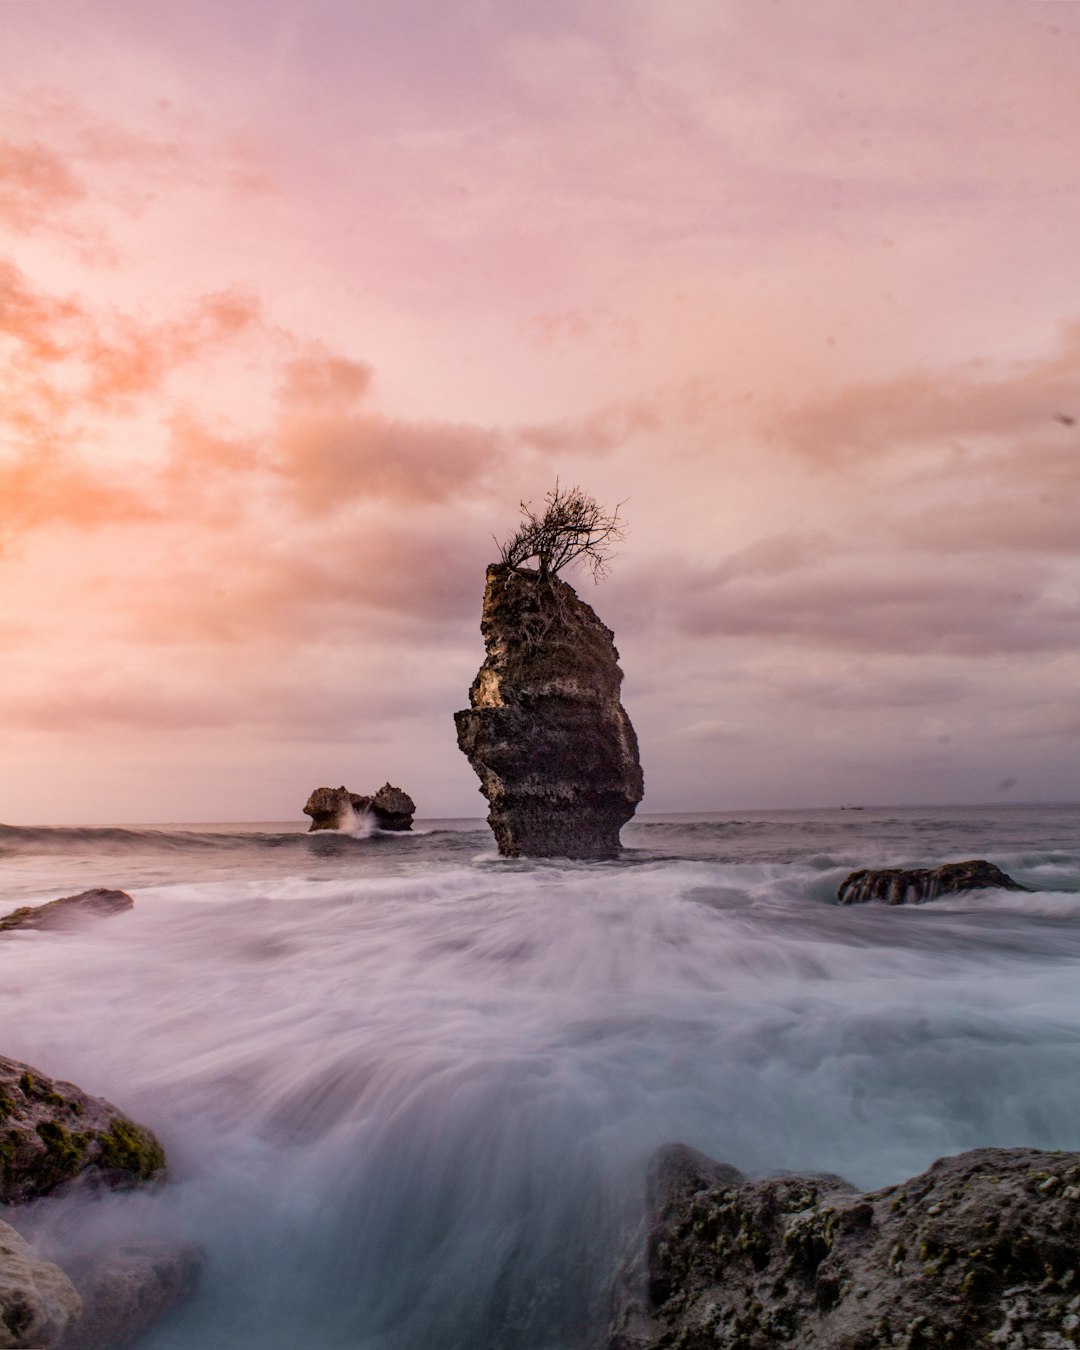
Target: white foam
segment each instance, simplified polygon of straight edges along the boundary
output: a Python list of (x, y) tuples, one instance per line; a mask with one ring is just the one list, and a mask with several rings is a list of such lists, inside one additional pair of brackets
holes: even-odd
[(903, 910), (828, 904), (829, 875), (772, 864), (652, 863), (630, 867), (484, 864), (429, 866), (364, 879), (284, 877), (138, 889), (135, 911), (77, 933), (0, 946), (0, 1014), (5, 1052), (111, 1098), (158, 1131), (170, 1152), (176, 1184), (155, 1195), (49, 1202), (24, 1219), (72, 1242), (97, 1242), (102, 1215), (117, 1231), (158, 1230), (195, 1237), (209, 1248), (208, 1277), (197, 1302), (148, 1341), (146, 1350), (442, 1349), (496, 1344), (517, 1350), (569, 1350), (597, 1310), (590, 1307), (641, 1204), (645, 1160), (654, 1146), (678, 1138), (750, 1171), (788, 1168), (838, 1171), (859, 1185), (882, 1184), (919, 1171), (937, 1156), (983, 1143), (1080, 1148), (1080, 1005), (1074, 995), (1080, 942), (1075, 897), (990, 894)]

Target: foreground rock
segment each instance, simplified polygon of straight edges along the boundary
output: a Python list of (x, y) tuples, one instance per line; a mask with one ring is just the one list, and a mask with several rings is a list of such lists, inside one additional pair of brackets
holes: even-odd
[(631, 818), (644, 790), (635, 732), (618, 698), (622, 677), (612, 633), (564, 581), (500, 563), (488, 568), (481, 626), (487, 656), (470, 689), (470, 708), (455, 714), (458, 742), (477, 775), (490, 806), (489, 820), (501, 855), (605, 858), (618, 853), (620, 827)]
[(338, 788), (321, 787), (314, 790), (302, 811), (313, 818), (309, 831), (347, 829), (365, 812), (373, 815), (379, 829), (394, 831), (411, 830), (416, 807), (410, 796), (401, 789), (386, 782), (374, 795), (366, 796), (354, 793), (342, 786)]
[(81, 1300), (70, 1280), (58, 1266), (38, 1258), (19, 1234), (6, 1223), (0, 1222), (0, 1348), (54, 1347), (76, 1322), (81, 1313)]
[(166, 1156), (151, 1131), (135, 1123), (103, 1099), (92, 1097), (71, 1083), (54, 1080), (23, 1063), (0, 1057), (0, 1203), (18, 1203), (35, 1199), (77, 1179), (121, 1188), (149, 1180), (164, 1171)]
[(39, 906), (25, 906), (15, 910), (0, 919), (0, 932), (16, 929), (57, 929), (75, 926), (85, 918), (108, 917), (134, 908), (133, 898), (121, 889), (94, 888), (71, 896), (63, 897)]
[(786, 1176), (753, 1181), (680, 1145), (659, 1154), (651, 1175), (651, 1227), (636, 1297), (624, 1299), (607, 1350), (768, 1350), (772, 1347), (861, 1350), (882, 1346), (915, 1348), (1001, 1346), (1010, 1350), (1044, 1350), (1080, 1345), (1080, 1154), (1020, 1149), (980, 1149), (936, 1162), (928, 1171), (898, 1186), (860, 1195), (837, 1176)]
[(963, 862), (946, 864), (930, 869), (861, 869), (850, 874), (840, 886), (838, 896), (839, 904), (881, 903), (888, 905), (922, 903), (948, 895), (979, 889), (1000, 889), (1023, 892), (1030, 890), (1014, 880), (994, 865), (984, 860), (968, 860)]
[(59, 1342), (58, 1350), (121, 1350), (136, 1343), (169, 1310), (189, 1298), (195, 1290), (202, 1263), (201, 1250), (193, 1244), (132, 1243), (111, 1249), (83, 1266), (73, 1266), (70, 1273), (82, 1303), (82, 1316)]

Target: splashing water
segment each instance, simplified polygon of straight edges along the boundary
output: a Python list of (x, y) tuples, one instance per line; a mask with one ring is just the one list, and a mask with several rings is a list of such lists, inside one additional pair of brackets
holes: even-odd
[[(834, 1171), (865, 1187), (913, 1175), (939, 1155), (983, 1144), (1080, 1148), (1080, 832), (1077, 811), (1014, 808), (952, 813), (777, 813), (643, 822), (624, 831), (629, 854), (617, 864), (499, 863), (477, 825), (411, 836), (300, 834), (296, 830), (0, 831), (0, 856), (20, 900), (53, 898), (69, 885), (126, 884), (136, 910), (74, 933), (14, 932), (0, 944), (0, 1050), (107, 1097), (156, 1130), (170, 1152), (172, 1183), (152, 1193), (51, 1199), (11, 1217), (57, 1253), (101, 1242), (101, 1233), (193, 1236), (208, 1252), (199, 1296), (146, 1339), (145, 1350), (478, 1350), (569, 1350), (589, 1344), (604, 1320), (606, 1289), (642, 1211), (645, 1161), (656, 1145), (679, 1139), (752, 1173), (782, 1168)], [(980, 893), (910, 909), (835, 906), (836, 884), (852, 866), (938, 861), (986, 855), (1037, 893)]]

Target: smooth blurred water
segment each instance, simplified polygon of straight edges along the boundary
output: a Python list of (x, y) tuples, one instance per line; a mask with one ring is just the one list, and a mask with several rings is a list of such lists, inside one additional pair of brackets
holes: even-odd
[[(0, 938), (0, 1051), (109, 1098), (157, 1131), (170, 1154), (173, 1182), (154, 1193), (52, 1199), (10, 1217), (55, 1250), (99, 1243), (103, 1231), (193, 1236), (208, 1250), (200, 1296), (145, 1342), (155, 1350), (576, 1350), (603, 1321), (608, 1283), (642, 1211), (645, 1162), (656, 1145), (679, 1139), (752, 1173), (784, 1168), (836, 1171), (862, 1187), (900, 1180), (944, 1154), (986, 1144), (1080, 1148), (1080, 809), (1041, 807), (752, 813), (643, 819), (624, 830), (625, 858), (608, 864), (499, 862), (482, 822), (430, 822), (413, 836), (304, 834), (301, 826), (78, 830), (0, 829), (0, 887), (12, 906), (96, 885), (121, 885), (136, 897), (135, 911), (70, 933), (14, 933)], [(985, 892), (915, 908), (837, 907), (836, 885), (855, 866), (956, 860), (986, 856), (1037, 893)]]

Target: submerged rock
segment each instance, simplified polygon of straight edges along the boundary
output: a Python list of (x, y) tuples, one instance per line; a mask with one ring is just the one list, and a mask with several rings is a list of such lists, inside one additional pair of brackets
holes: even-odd
[(82, 1316), (59, 1342), (58, 1350), (121, 1350), (136, 1343), (168, 1311), (193, 1294), (203, 1262), (201, 1251), (195, 1244), (140, 1242), (121, 1245), (97, 1254), (92, 1261), (70, 1267), (70, 1274), (82, 1302)]
[(93, 888), (77, 894), (61, 898), (39, 906), (25, 906), (15, 910), (0, 919), (0, 932), (16, 929), (53, 929), (74, 926), (84, 917), (107, 917), (134, 908), (133, 898), (121, 889)]
[(530, 570), (497, 563), (488, 568), (481, 626), (487, 656), (470, 689), (470, 708), (455, 714), (458, 742), (477, 775), (490, 806), (489, 820), (502, 856), (611, 857), (619, 851), (619, 829), (632, 817), (644, 791), (636, 734), (618, 698), (622, 679), (612, 633), (565, 581)]
[(861, 869), (850, 874), (839, 887), (838, 898), (840, 904), (880, 903), (891, 905), (926, 902), (947, 895), (978, 889), (1000, 889), (1023, 892), (1030, 890), (1014, 880), (996, 866), (984, 860), (968, 860), (927, 869)]
[(680, 1145), (660, 1151), (650, 1178), (650, 1227), (645, 1252), (637, 1256), (608, 1341), (608, 1350), (764, 1350), (828, 1346), (832, 1350), (866, 1350), (870, 1347), (1002, 1346), (1026, 1349), (1075, 1346), (1080, 1338), (1080, 1154), (1021, 1149), (980, 1149), (937, 1161), (926, 1172), (897, 1186), (861, 1195), (837, 1176), (788, 1175), (753, 1181)]
[(343, 786), (337, 788), (321, 787), (314, 790), (302, 811), (313, 818), (309, 831), (347, 829), (364, 813), (372, 814), (379, 829), (394, 831), (405, 831), (411, 829), (416, 808), (412, 798), (401, 789), (386, 782), (374, 795), (363, 795), (352, 792)]
[(59, 1267), (38, 1257), (20, 1235), (6, 1223), (0, 1221), (0, 1347), (13, 1350), (21, 1348), (40, 1350), (57, 1346), (68, 1329), (76, 1323), (81, 1311), (81, 1300), (70, 1280)]
[(165, 1151), (147, 1128), (134, 1123), (104, 1099), (92, 1097), (71, 1083), (51, 1079), (23, 1063), (0, 1057), (0, 1203), (20, 1203), (43, 1196), (77, 1179), (117, 1187), (131, 1186), (158, 1176), (165, 1169)]

